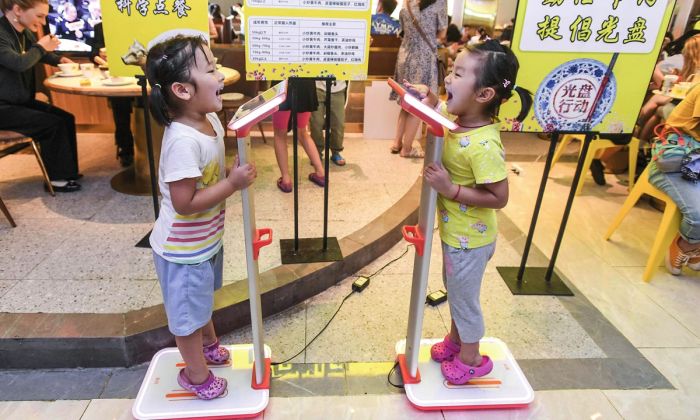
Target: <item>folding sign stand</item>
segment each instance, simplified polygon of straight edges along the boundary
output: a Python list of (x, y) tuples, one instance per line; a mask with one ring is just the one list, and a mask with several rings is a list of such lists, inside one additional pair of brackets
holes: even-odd
[[(328, 237), (327, 231), (328, 221), (328, 195), (330, 179), (329, 173), (331, 129), (330, 125), (331, 111), (331, 85), (335, 81), (335, 77), (321, 78), (313, 77), (309, 79), (326, 81), (325, 126), (324, 166), (325, 170), (324, 201), (323, 238), (299, 238), (298, 228), (299, 224), (298, 175), (298, 132), (296, 111), (292, 109), (291, 120), (293, 135), (293, 183), (294, 205), (294, 239), (280, 239), (281, 259), (282, 264), (292, 264), (318, 262), (340, 261), (344, 258), (336, 237)], [(289, 90), (293, 104), (296, 96), (295, 81), (308, 78), (294, 77), (289, 79), (290, 86)]]
[[(151, 126), (150, 121), (149, 100), (147, 86), (147, 80), (145, 75), (137, 75), (138, 83), (141, 87), (144, 119), (148, 157), (149, 163), (150, 185), (151, 193), (153, 201), (153, 207), (156, 220), (159, 214), (158, 188), (157, 184), (157, 180), (155, 172), (155, 167), (153, 147)], [(151, 229), (134, 247), (145, 248), (150, 248), (149, 238), (152, 231)]]
[[(556, 131), (552, 133), (550, 144), (530, 226), (523, 253), (522, 259), (519, 267), (497, 267), (497, 270), (506, 284), (514, 295), (541, 295), (574, 296), (569, 288), (554, 271), (555, 264), (562, 241), (580, 178), (584, 169), (583, 165), (591, 142), (598, 133), (591, 131), (592, 119), (602, 95), (609, 81), (619, 53), (614, 53), (604, 75), (581, 131)], [(574, 176), (562, 219), (548, 267), (534, 267), (526, 268), (527, 261), (547, 182), (558, 138), (563, 134), (584, 134), (584, 139)]]
[[(402, 230), (404, 238), (415, 246), (416, 252), (415, 256), (409, 314), (407, 338), (396, 343), (397, 356), (407, 398), (414, 406), (424, 410), (501, 408), (526, 406), (534, 399), (534, 392), (515, 360), (503, 342), (494, 338), (483, 338), (480, 349), (494, 361), (494, 369), (488, 376), (472, 380), (464, 385), (454, 385), (447, 382), (442, 375), (439, 364), (430, 358), (430, 347), (443, 338), (421, 340), (421, 335), (426, 295), (436, 209), (437, 192), (424, 181), (422, 185), (418, 226), (404, 226)], [(390, 78), (388, 83), (402, 98), (401, 105), (404, 110), (416, 116), (428, 125), (428, 131), (424, 164), (440, 162), (442, 153), (444, 128), (453, 130), (457, 128), (456, 124), (422, 103), (415, 97), (406, 93), (405, 89)]]
[[(220, 397), (209, 401), (199, 400), (191, 393), (182, 389), (177, 383), (176, 379), (179, 369), (185, 365), (177, 348), (167, 348), (160, 351), (153, 358), (138, 394), (132, 410), (133, 416), (138, 419), (213, 419), (254, 417), (266, 409), (269, 398), (271, 349), (263, 344), (262, 316), (259, 284), (258, 257), (260, 248), (272, 242), (272, 232), (270, 228), (256, 229), (252, 186), (241, 191), (242, 195), (246, 258), (253, 343), (247, 344), (226, 346), (232, 356), (229, 364), (209, 367), (216, 375), (228, 379), (228, 391)], [(241, 106), (229, 124), (229, 128), (235, 131), (238, 143), (239, 160), (241, 165), (250, 161), (250, 145), (249, 130), (261, 120), (272, 114), (284, 100), (286, 95), (286, 83), (283, 82)]]

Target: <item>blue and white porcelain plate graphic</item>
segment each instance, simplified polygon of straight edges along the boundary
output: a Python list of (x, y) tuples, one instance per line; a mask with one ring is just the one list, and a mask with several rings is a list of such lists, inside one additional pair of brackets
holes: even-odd
[(546, 132), (559, 131), (582, 131), (589, 130), (601, 123), (604, 117), (610, 110), (615, 100), (617, 85), (615, 75), (611, 73), (607, 84), (592, 115), (590, 126), (586, 127), (586, 121), (606, 71), (607, 66), (602, 62), (591, 59), (575, 59), (567, 62), (559, 66), (549, 73), (541, 83), (535, 95), (535, 117)]

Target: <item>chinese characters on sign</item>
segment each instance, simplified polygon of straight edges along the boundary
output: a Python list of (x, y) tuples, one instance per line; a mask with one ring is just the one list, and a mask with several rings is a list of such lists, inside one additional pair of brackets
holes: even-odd
[(654, 47), (668, 0), (530, 0), (527, 7), (520, 46), (521, 51), (555, 51), (649, 53)]
[[(180, 18), (187, 17), (191, 7), (187, 5), (187, 0), (172, 0), (172, 7), (169, 11), (166, 4), (166, 0), (156, 0), (152, 10), (152, 15), (168, 15), (172, 11)], [(147, 17), (151, 3), (151, 0), (136, 0), (135, 5), (133, 0), (114, 0), (116, 7), (119, 12), (128, 16), (132, 16), (132, 5), (136, 12), (142, 16)]]
[(331, 20), (315, 19), (262, 17), (258, 16), (249, 18), (249, 36), (247, 44), (250, 60), (259, 63), (342, 63), (355, 64), (360, 63), (364, 60), (367, 28), (364, 20)]
[(312, 7), (316, 9), (338, 9), (362, 11), (369, 10), (370, 4), (370, 0), (248, 0), (246, 5), (252, 7), (277, 7), (281, 8), (304, 7)]

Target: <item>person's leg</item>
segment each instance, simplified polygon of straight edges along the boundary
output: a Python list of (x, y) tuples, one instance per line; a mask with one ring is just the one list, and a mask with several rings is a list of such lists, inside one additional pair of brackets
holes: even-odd
[(39, 101), (32, 101), (22, 106), (6, 105), (0, 107), (0, 129), (15, 131), (32, 138), (41, 145), (41, 155), (51, 181), (58, 181), (77, 177), (78, 173), (77, 156), (77, 147), (75, 133), (75, 124), (73, 115), (50, 105)]
[(319, 156), (321, 156), (323, 152), (325, 140), (324, 134), (325, 122), (325, 91), (320, 89), (316, 89), (317, 96), (319, 103), (319, 105), (316, 110), (311, 113), (310, 126), (311, 136), (316, 146)]
[(185, 371), (186, 376), (192, 384), (201, 384), (209, 377), (209, 371), (202, 350), (203, 346), (202, 333), (202, 329), (198, 329), (188, 336), (175, 336), (178, 349), (183, 359), (186, 364)]
[(646, 121), (642, 127), (639, 134), (639, 139), (642, 141), (649, 142), (654, 135), (654, 129), (662, 120), (656, 115), (651, 115)]
[(115, 126), (115, 140), (117, 148), (117, 155), (122, 166), (126, 167), (133, 163), (134, 145), (133, 135), (131, 131), (131, 122), (132, 102), (131, 98), (114, 97), (110, 99)]
[(298, 138), (300, 146), (302, 146), (310, 160), (310, 161), (314, 168), (316, 176), (321, 178), (325, 177), (325, 172), (316, 146), (310, 136), (307, 129), (310, 117), (310, 112), (297, 113)]
[(347, 92), (347, 89), (332, 94), (331, 107), (331, 141), (330, 148), (334, 153), (338, 153), (344, 150), (343, 144), (344, 136), (345, 110), (345, 100)]
[(396, 133), (394, 141), (392, 147), (392, 151), (401, 151), (403, 143), (403, 138), (405, 133), (406, 125), (406, 119), (409, 114), (405, 110), (401, 109), (398, 116), (396, 128)]
[(291, 185), (291, 177), (289, 173), (288, 155), (287, 146), (287, 126), (290, 115), (290, 111), (279, 111), (273, 114), (274, 142), (274, 146), (275, 154), (283, 184), (287, 185)]
[(681, 173), (666, 173), (659, 171), (653, 162), (653, 166), (650, 171), (649, 182), (664, 192), (674, 201), (682, 215), (681, 223), (679, 229), (679, 235), (672, 243), (668, 251), (666, 261), (667, 268), (671, 274), (677, 275), (681, 273), (682, 266), (687, 263), (689, 259), (700, 255), (700, 185), (683, 179)]
[(410, 157), (412, 149), (413, 142), (415, 138), (418, 129), (420, 125), (420, 120), (416, 117), (410, 114), (407, 114), (405, 126), (405, 131), (403, 139), (402, 149), (400, 155), (403, 157)]

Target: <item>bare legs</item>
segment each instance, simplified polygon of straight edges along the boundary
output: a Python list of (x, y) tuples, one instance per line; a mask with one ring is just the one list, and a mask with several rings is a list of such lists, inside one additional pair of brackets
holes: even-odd
[(175, 336), (176, 344), (181, 355), (186, 364), (185, 370), (185, 374), (192, 384), (201, 384), (209, 377), (209, 371), (203, 351), (203, 343), (212, 344), (216, 339), (216, 335), (211, 319), (207, 324), (188, 336)]
[(400, 154), (403, 157), (409, 157), (412, 149), (413, 140), (414, 140), (418, 129), (420, 125), (420, 120), (416, 117), (401, 109), (397, 122), (396, 134), (392, 148), (395, 150), (401, 149)]
[[(288, 160), (287, 137), (286, 129), (274, 129), (274, 147), (276, 159), (279, 166), (283, 184), (291, 184), (291, 179)], [(317, 176), (324, 177), (325, 175), (324, 169), (321, 163), (320, 157), (317, 149), (307, 130), (307, 127), (298, 128), (299, 142), (309, 158)]]
[(479, 342), (473, 343), (462, 343), (454, 321), (452, 321), (449, 336), (450, 340), (454, 343), (461, 343), (459, 357), (462, 362), (470, 366), (480, 366), (482, 362), (482, 357), (479, 351)]

